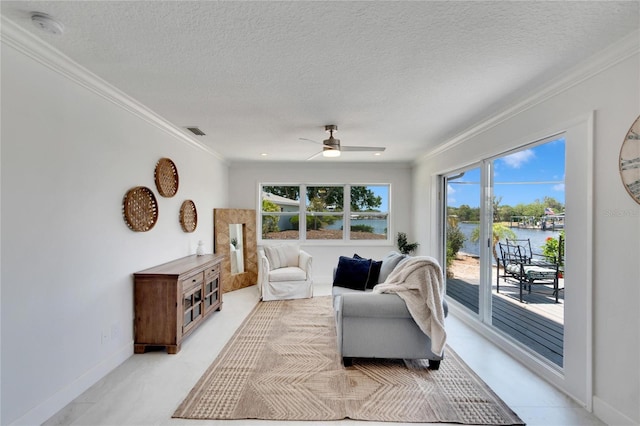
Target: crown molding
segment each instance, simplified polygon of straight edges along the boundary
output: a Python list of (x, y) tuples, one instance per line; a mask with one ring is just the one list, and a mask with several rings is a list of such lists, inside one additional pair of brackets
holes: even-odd
[(1, 16), (0, 42), (11, 47), (68, 79), (103, 98), (165, 132), (179, 141), (212, 155), (226, 164), (227, 160), (214, 150), (189, 136), (181, 129), (130, 96), (118, 89), (50, 45), (25, 30), (4, 16)]
[(640, 30), (636, 30), (622, 39), (569, 70), (527, 98), (513, 105), (502, 112), (474, 125), (435, 148), (417, 159), (414, 164), (427, 160), (459, 145), (470, 139), (491, 129), (533, 107), (548, 100), (597, 75), (640, 52)]

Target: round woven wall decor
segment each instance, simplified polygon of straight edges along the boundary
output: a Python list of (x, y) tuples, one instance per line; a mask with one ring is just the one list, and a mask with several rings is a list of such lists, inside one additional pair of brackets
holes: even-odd
[(186, 200), (181, 204), (180, 215), (180, 223), (182, 228), (184, 232), (194, 232), (197, 226), (197, 212), (195, 204), (192, 200)]
[(178, 192), (179, 179), (177, 169), (172, 160), (168, 158), (161, 158), (156, 165), (155, 172), (155, 182), (160, 195), (164, 197), (172, 197)]
[(158, 208), (155, 196), (149, 188), (140, 186), (131, 189), (127, 192), (123, 200), (123, 213), (125, 221), (129, 228), (137, 232), (146, 232), (153, 228), (157, 221), (158, 217)]

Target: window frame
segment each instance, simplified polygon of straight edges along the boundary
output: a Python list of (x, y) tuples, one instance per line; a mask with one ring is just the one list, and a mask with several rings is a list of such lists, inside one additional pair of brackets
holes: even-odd
[[(258, 182), (257, 199), (258, 212), (256, 216), (258, 233), (258, 244), (266, 244), (292, 242), (296, 242), (300, 244), (329, 245), (357, 245), (386, 246), (392, 243), (393, 230), (392, 219), (392, 184), (387, 182), (383, 183), (322, 183)], [(299, 206), (298, 214), (299, 220), (298, 239), (264, 239), (262, 231), (263, 215), (271, 213), (278, 215), (295, 212), (262, 212), (262, 200), (263, 188), (270, 186), (290, 187), (295, 186), (300, 187)], [(317, 212), (308, 210), (307, 187), (330, 187), (343, 187), (343, 206), (342, 211), (338, 212), (343, 218), (343, 226), (342, 239), (307, 239), (306, 221), (308, 215), (330, 215), (330, 212)], [(360, 186), (369, 187), (387, 187), (387, 211), (373, 212), (351, 212), (351, 188)], [(350, 239), (351, 214), (362, 215), (386, 214), (387, 218), (386, 239)]]

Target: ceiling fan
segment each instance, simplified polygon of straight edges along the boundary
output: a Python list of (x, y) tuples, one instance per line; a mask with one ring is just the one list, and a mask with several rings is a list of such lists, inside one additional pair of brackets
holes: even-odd
[[(321, 154), (325, 157), (336, 157), (340, 156), (342, 151), (363, 151), (380, 152), (385, 151), (385, 147), (355, 146), (341, 146), (340, 140), (333, 137), (333, 132), (338, 130), (337, 125), (325, 125), (325, 130), (330, 133), (330, 137), (322, 142), (323, 150), (308, 158), (307, 161), (312, 159)], [(300, 138), (300, 140), (311, 141), (309, 142), (320, 143), (310, 139)]]

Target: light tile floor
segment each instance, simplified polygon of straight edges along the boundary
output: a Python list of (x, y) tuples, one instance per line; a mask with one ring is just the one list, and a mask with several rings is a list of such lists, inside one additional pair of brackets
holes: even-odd
[[(168, 355), (163, 351), (134, 355), (47, 421), (45, 425), (180, 425), (205, 426), (275, 425), (280, 422), (254, 420), (212, 421), (172, 419), (171, 415), (257, 302), (258, 296), (255, 286), (225, 294), (223, 308), (204, 323), (183, 343), (181, 351), (175, 355)], [(555, 388), (544, 381), (453, 316), (448, 316), (446, 324), (449, 344), (504, 401), (529, 425), (551, 426), (572, 425), (604, 425), (600, 421)], [(389, 423), (342, 420), (339, 425), (385, 426)], [(330, 284), (316, 284), (314, 292), (317, 296), (330, 294)], [(326, 422), (286, 422), (287, 426), (308, 426), (326, 424)]]

